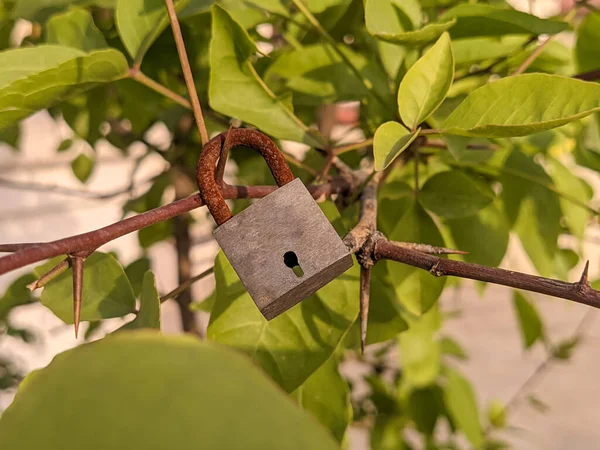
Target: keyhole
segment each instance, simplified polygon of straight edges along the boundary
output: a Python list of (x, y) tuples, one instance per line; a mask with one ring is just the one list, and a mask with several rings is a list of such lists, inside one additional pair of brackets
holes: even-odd
[(301, 277), (305, 274), (299, 264), (298, 258), (295, 252), (291, 251), (287, 251), (284, 255), (283, 259), (286, 266), (292, 269), (292, 270), (297, 277)]

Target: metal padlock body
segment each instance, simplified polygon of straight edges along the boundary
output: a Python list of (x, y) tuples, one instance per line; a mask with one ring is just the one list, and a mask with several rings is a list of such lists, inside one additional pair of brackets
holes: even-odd
[[(284, 312), (305, 298), (313, 294), (353, 266), (352, 255), (300, 179), (296, 179), (256, 202), (217, 228), (213, 234), (248, 292), (263, 315), (269, 320)], [(286, 264), (284, 256), (292, 251), (296, 256), (303, 275), (299, 276)]]
[[(278, 147), (270, 138), (255, 130), (237, 128), (217, 136), (205, 145), (198, 162), (197, 181), (201, 197), (218, 225), (214, 232), (214, 236), (260, 311), (269, 320), (284, 312), (325, 285), (353, 266), (353, 259), (347, 248), (301, 181), (295, 178)], [(261, 154), (270, 168), (279, 188), (256, 202), (234, 217), (215, 181), (215, 167), (226, 139), (231, 148), (242, 146), (252, 148)], [(285, 258), (293, 255), (302, 272), (297, 275)]]

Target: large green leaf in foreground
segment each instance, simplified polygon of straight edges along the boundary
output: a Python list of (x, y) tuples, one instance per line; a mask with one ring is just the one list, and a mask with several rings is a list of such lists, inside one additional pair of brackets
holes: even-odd
[(0, 53), (0, 67), (10, 67), (12, 70), (3, 70), (0, 74), (0, 129), (15, 123), (37, 111), (54, 105), (65, 99), (76, 95), (95, 86), (123, 78), (127, 75), (128, 68), (126, 59), (121, 53), (114, 49), (95, 51), (88, 54), (75, 48), (52, 45), (42, 45), (36, 47), (8, 50)]
[(600, 111), (600, 84), (582, 81), (574, 79), (544, 74), (525, 74), (501, 79), (476, 89), (447, 117), (442, 126), (443, 132), (465, 136), (500, 137), (522, 136), (557, 127), (584, 117), (596, 111)]
[(120, 333), (61, 354), (47, 367), (31, 374), (22, 384), (13, 404), (4, 412), (0, 421), (0, 449), (15, 449), (80, 450), (133, 449), (224, 450), (239, 449), (272, 450), (334, 449), (338, 447), (325, 429), (298, 408), (258, 369), (245, 357), (224, 347), (202, 342), (187, 336), (167, 337), (154, 332), (139, 331)]

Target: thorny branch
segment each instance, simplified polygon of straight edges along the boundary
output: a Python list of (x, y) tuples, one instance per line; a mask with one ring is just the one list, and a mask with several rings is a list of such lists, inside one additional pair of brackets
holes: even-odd
[[(578, 283), (570, 283), (507, 270), (441, 258), (435, 255), (462, 252), (418, 243), (399, 243), (390, 241), (376, 229), (377, 200), (377, 187), (382, 176), (376, 173), (366, 184), (360, 195), (361, 203), (360, 220), (351, 232), (345, 236), (344, 241), (351, 252), (356, 254), (362, 268), (369, 268), (382, 259), (393, 260), (429, 271), (433, 276), (454, 276), (498, 284), (557, 297), (600, 308), (600, 291), (595, 290), (588, 284), (587, 267)], [(0, 258), (0, 275), (24, 266), (61, 255), (68, 255), (72, 262), (79, 261), (103, 245), (124, 235), (188, 212), (203, 205), (202, 198), (197, 194), (128, 218), (96, 230), (50, 242), (42, 243), (0, 245), (0, 251), (13, 253)], [(345, 170), (328, 183), (307, 186), (315, 199), (337, 197), (352, 198), (365, 182), (365, 174), (361, 171)], [(277, 186), (233, 186), (224, 184), (221, 190), (225, 198), (262, 198), (275, 190)], [(362, 294), (363, 310), (368, 301), (368, 295)], [(362, 287), (364, 293), (367, 279), (365, 274)], [(192, 279), (186, 283), (186, 289), (192, 283)], [(365, 322), (367, 313), (362, 313)]]

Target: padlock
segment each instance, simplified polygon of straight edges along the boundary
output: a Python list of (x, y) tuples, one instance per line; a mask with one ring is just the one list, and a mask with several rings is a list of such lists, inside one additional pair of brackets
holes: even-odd
[(242, 146), (258, 150), (266, 161), (279, 187), (273, 192), (258, 200), (238, 214), (233, 216), (215, 182), (215, 167), (225, 139), (225, 133), (214, 138), (204, 147), (198, 162), (197, 180), (201, 196), (218, 226), (212, 233), (258, 308), (267, 320), (271, 320), (314, 293), (353, 266), (353, 259), (346, 246), (300, 179), (295, 179), (282, 154), (274, 142), (262, 133), (249, 129), (231, 129), (229, 139), (231, 148)]

